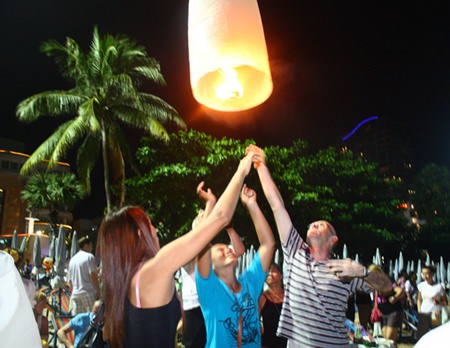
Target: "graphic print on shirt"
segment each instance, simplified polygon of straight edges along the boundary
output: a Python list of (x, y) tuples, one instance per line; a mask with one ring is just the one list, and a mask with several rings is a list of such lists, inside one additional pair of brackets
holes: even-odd
[(234, 317), (229, 317), (221, 321), (224, 326), (225, 330), (233, 339), (236, 342), (238, 338), (239, 318), (242, 310), (242, 345), (250, 343), (258, 343), (258, 329), (259, 321), (257, 320), (258, 316), (256, 314), (257, 308), (255, 303), (248, 292), (243, 294), (240, 305), (237, 301), (230, 308)]

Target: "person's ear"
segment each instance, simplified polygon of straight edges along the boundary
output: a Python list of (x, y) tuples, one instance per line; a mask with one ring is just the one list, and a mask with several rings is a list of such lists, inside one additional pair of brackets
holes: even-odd
[(338, 238), (335, 234), (334, 236), (333, 234), (332, 239), (333, 244), (339, 243), (338, 242)]

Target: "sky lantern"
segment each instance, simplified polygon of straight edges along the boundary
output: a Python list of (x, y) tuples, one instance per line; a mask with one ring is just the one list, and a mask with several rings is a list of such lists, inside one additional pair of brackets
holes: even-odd
[(230, 112), (246, 110), (262, 104), (271, 94), (273, 87), (263, 28), (257, 0), (189, 0), (188, 36), (190, 71), (190, 80), (194, 98), (200, 103), (211, 109)]

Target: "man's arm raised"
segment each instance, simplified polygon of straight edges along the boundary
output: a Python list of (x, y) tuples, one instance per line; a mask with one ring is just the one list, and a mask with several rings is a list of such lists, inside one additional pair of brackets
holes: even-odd
[(292, 222), (288, 213), (285, 208), (283, 200), (279, 191), (266, 165), (264, 151), (255, 145), (250, 145), (246, 151), (255, 153), (254, 160), (253, 159), (254, 168), (256, 169), (265, 195), (273, 212), (281, 242), (285, 244), (287, 240), (290, 230), (292, 227)]

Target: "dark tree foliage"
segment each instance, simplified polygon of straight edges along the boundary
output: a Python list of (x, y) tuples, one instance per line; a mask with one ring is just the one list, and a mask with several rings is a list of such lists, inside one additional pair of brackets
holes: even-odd
[[(395, 207), (399, 202), (393, 193), (399, 182), (383, 180), (379, 175), (375, 164), (367, 162), (349, 152), (342, 153), (331, 147), (312, 154), (305, 141), (297, 141), (289, 147), (272, 146), (265, 148), (267, 163), (283, 197), (294, 224), (303, 236), (308, 223), (317, 219), (327, 219), (336, 227), (341, 242), (335, 250), (340, 253), (345, 242), (352, 257), (357, 253), (369, 264), (378, 246), (385, 245), (384, 254), (388, 255), (392, 245), (393, 257), (397, 256), (400, 245), (412, 238)], [(202, 205), (195, 193), (196, 186), (202, 180), (219, 196), (231, 177), (251, 140), (243, 142), (229, 138), (216, 139), (206, 134), (191, 130), (172, 134), (168, 145), (146, 138), (136, 157), (142, 166), (143, 176), (127, 179), (127, 203), (142, 205), (148, 211), (167, 241), (188, 231), (197, 211)], [(251, 221), (240, 204), (232, 222), (247, 244), (258, 245)], [(253, 170), (245, 182), (257, 191), (259, 202), (275, 233), (277, 234), (272, 214), (263, 194), (256, 172)]]

